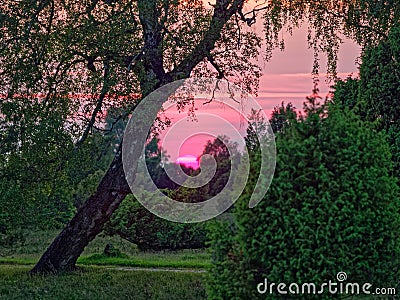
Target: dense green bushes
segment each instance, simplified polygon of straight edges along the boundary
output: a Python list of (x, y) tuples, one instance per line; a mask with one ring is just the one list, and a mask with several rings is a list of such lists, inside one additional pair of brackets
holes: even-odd
[[(212, 246), (214, 254), (214, 266), (208, 285), (209, 299), (228, 299), (279, 298), (278, 293), (261, 295), (257, 293), (257, 284), (267, 278), (269, 282), (299, 283), (310, 282), (320, 284), (329, 280), (336, 281), (337, 272), (346, 272), (348, 276), (347, 282), (358, 283), (372, 282), (373, 287), (398, 287), (400, 255), (399, 244), (399, 189), (400, 129), (398, 104), (400, 88), (399, 57), (400, 26), (394, 26), (388, 37), (377, 46), (365, 49), (360, 70), (360, 79), (348, 79), (337, 83), (335, 87), (334, 103), (329, 106), (327, 112), (311, 103), (306, 112), (307, 116), (287, 123), (285, 118), (296, 115), (284, 113), (284, 106), (276, 110), (272, 124), (287, 124), (284, 130), (276, 126), (278, 155), (275, 176), (268, 194), (256, 208), (248, 209), (252, 181), (238, 203), (233, 221), (214, 223), (211, 229)], [(299, 298), (312, 298), (312, 295), (300, 295)], [(328, 299), (334, 295), (324, 295)]]
[(291, 124), (284, 132), (277, 135), (277, 167), (272, 184), (265, 198), (253, 209), (247, 208), (251, 193), (244, 193), (237, 203), (234, 221), (214, 225), (211, 235), (215, 261), (208, 288), (209, 298), (214, 299), (253, 299), (278, 298), (278, 293), (261, 295), (257, 291), (257, 284), (267, 278), (269, 282), (301, 283), (308, 282), (319, 284), (335, 279), (337, 272), (347, 272), (350, 282), (369, 282), (376, 286), (395, 286), (399, 278), (397, 269), (399, 264), (399, 197), (396, 180), (388, 175), (391, 169), (390, 151), (383, 135), (374, 131), (372, 127), (347, 110), (330, 104), (327, 118), (321, 109), (310, 109), (307, 116)]
[(106, 227), (106, 232), (111, 235), (116, 234), (128, 240), (137, 245), (140, 250), (161, 250), (168, 249), (172, 250), (183, 249), (193, 249), (205, 247), (206, 235), (206, 231), (203, 223), (189, 224), (177, 223), (165, 220), (156, 216), (150, 212), (144, 207), (131, 195), (126, 197), (121, 205), (113, 215), (110, 221)]
[(394, 165), (393, 172), (396, 177), (400, 179), (400, 112), (399, 108), (400, 104), (400, 70), (399, 66), (400, 56), (400, 26), (398, 25), (392, 28), (387, 38), (383, 40), (376, 46), (366, 48), (362, 57), (362, 63), (360, 67), (360, 78), (356, 79), (348, 78), (344, 81), (340, 81), (335, 85), (334, 102), (340, 104), (351, 109), (357, 114), (361, 116), (363, 120), (374, 122), (379, 130), (384, 131), (387, 137), (392, 155), (392, 160)]
[(362, 59), (362, 64), (360, 68), (359, 97), (359, 101), (361, 109), (369, 120), (377, 122), (380, 129), (387, 133), (392, 155), (392, 159), (394, 163), (394, 174), (400, 179), (400, 86), (400, 23), (392, 28), (386, 40), (382, 41), (378, 46), (366, 49)]

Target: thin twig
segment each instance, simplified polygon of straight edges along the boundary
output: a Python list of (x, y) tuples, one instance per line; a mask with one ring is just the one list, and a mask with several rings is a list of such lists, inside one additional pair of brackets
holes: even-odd
[(92, 113), (91, 118), (82, 135), (75, 145), (75, 151), (81, 146), (88, 136), (96, 120), (97, 115), (100, 111), (102, 107), (104, 99), (106, 95), (109, 90), (109, 61), (106, 60), (104, 63), (104, 68), (103, 83), (102, 90), (96, 105)]

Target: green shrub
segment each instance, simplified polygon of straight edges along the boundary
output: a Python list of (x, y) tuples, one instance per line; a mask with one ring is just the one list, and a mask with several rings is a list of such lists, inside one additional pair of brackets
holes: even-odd
[(118, 209), (113, 215), (105, 230), (108, 234), (112, 235), (117, 234), (137, 245), (140, 250), (162, 250), (195, 249), (205, 247), (206, 235), (205, 227), (203, 223), (191, 224), (187, 224), (171, 222), (158, 217), (150, 212), (144, 207), (130, 194), (123, 202)]
[[(337, 272), (347, 272), (348, 282), (371, 283), (376, 287), (396, 286), (399, 279), (398, 268), (399, 262), (399, 194), (395, 179), (388, 175), (391, 169), (390, 151), (383, 135), (374, 131), (368, 123), (362, 122), (352, 113), (332, 105), (328, 109), (328, 117), (323, 117), (323, 109), (308, 110), (308, 117), (301, 118), (277, 136), (277, 165), (274, 178), (267, 195), (255, 208), (249, 209), (248, 204), (251, 194), (247, 190), (238, 201), (235, 210), (235, 221), (229, 225), (222, 223), (211, 228), (212, 246), (215, 259), (208, 286), (209, 299), (279, 299), (278, 293), (259, 295), (256, 286), (266, 278), (269, 282), (300, 283), (311, 282), (318, 285), (329, 280), (336, 281)], [(298, 297), (311, 299), (313, 295), (301, 295)], [(283, 296), (286, 300), (290, 295)], [(320, 300), (323, 295), (317, 295)]]

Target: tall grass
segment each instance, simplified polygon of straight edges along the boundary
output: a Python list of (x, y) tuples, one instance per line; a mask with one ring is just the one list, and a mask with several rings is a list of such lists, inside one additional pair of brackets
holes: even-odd
[(177, 300), (186, 299), (206, 299), (205, 290), (203, 286), (202, 281), (205, 275), (198, 273), (157, 272), (135, 271), (123, 271), (114, 269), (94, 268), (85, 267), (85, 271), (75, 272), (63, 275), (42, 277), (43, 276), (28, 276), (29, 267), (25, 266), (0, 266), (0, 267), (0, 299), (75, 299), (94, 299), (98, 300), (105, 299), (136, 299), (134, 300), (163, 299)]

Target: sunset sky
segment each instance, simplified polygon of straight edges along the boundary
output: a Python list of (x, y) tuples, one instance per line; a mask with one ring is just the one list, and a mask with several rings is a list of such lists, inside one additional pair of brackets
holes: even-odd
[[(284, 52), (277, 49), (273, 53), (272, 59), (267, 63), (260, 58), (260, 65), (264, 74), (261, 78), (259, 92), (257, 100), (269, 117), (272, 109), (283, 101), (286, 103), (292, 102), (296, 108), (301, 109), (306, 96), (310, 95), (313, 87), (313, 83), (311, 74), (313, 61), (313, 50), (308, 48), (306, 35), (307, 27), (303, 26), (302, 28), (294, 30), (292, 37), (288, 33), (285, 37), (286, 43), (286, 47)], [(214, 138), (210, 135), (204, 134), (198, 134), (186, 140), (185, 139), (196, 132), (195, 125), (190, 126), (188, 121), (184, 127), (180, 129), (180, 134), (170, 137), (168, 141), (164, 141), (162, 145), (170, 156), (170, 161), (175, 161), (179, 156), (190, 155), (198, 156), (202, 151), (206, 141)], [(360, 48), (350, 40), (345, 39), (339, 54), (338, 69), (339, 77), (344, 79), (350, 75), (354, 77), (358, 75), (358, 70), (356, 61), (360, 54)], [(320, 96), (325, 97), (330, 90), (329, 85), (326, 81), (325, 67), (326, 61), (321, 53), (320, 85)], [(226, 108), (222, 108), (220, 104), (216, 104), (213, 110), (220, 110), (219, 114), (233, 123), (239, 125), (240, 119), (238, 114), (230, 111)], [(214, 128), (215, 124), (198, 124), (198, 131), (205, 132), (210, 128)], [(173, 123), (185, 117), (185, 114), (175, 114), (171, 110), (169, 116), (173, 116)]]

